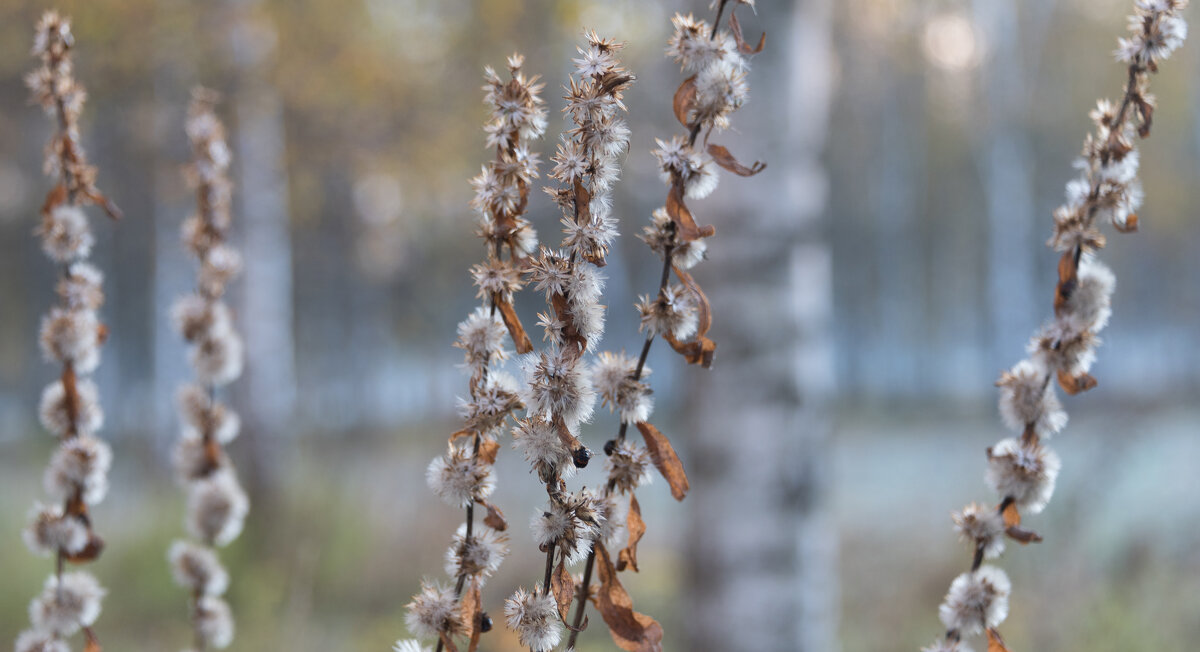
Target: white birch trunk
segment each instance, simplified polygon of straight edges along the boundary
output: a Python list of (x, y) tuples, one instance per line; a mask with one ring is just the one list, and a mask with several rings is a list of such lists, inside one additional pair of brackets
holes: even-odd
[[(822, 652), (836, 649), (837, 607), (836, 534), (827, 509), (825, 451), (829, 428), (826, 404), (833, 391), (831, 253), (818, 224), (826, 206), (827, 178), (819, 159), (825, 141), (831, 95), (831, 0), (806, 0), (798, 4), (759, 1), (757, 11), (775, 27), (767, 41), (780, 49), (771, 71), (790, 71), (790, 76), (757, 83), (755, 97), (767, 107), (774, 133), (781, 137), (761, 178), (726, 180), (717, 194), (732, 195), (740, 185), (746, 204), (718, 210), (737, 219), (714, 219), (720, 230), (710, 247), (711, 268), (699, 270), (715, 312), (714, 336), (719, 346), (712, 374), (694, 371), (701, 379), (690, 403), (697, 411), (687, 432), (692, 485), (684, 609), (686, 649), (732, 651), (780, 650)], [(750, 159), (753, 153), (735, 145), (734, 152)]]

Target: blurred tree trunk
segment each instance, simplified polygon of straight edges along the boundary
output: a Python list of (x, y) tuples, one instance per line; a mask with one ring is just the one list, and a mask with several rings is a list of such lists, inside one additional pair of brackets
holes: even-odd
[[(698, 409), (688, 430), (691, 486), (684, 616), (689, 650), (826, 652), (836, 647), (837, 607), (836, 534), (827, 505), (828, 400), (833, 389), (831, 252), (819, 221), (826, 208), (827, 180), (820, 158), (826, 137), (832, 90), (831, 29), (833, 0), (758, 1), (758, 14), (772, 29), (751, 79), (761, 109), (739, 124), (781, 125), (774, 134), (755, 133), (756, 143), (777, 135), (766, 157), (771, 167), (759, 178), (726, 180), (718, 194), (731, 199), (740, 185), (746, 206), (723, 206), (713, 218), (720, 230), (710, 247), (711, 265), (700, 270), (715, 312), (714, 338), (720, 343), (712, 374), (703, 373), (690, 403)], [(757, 153), (724, 142), (745, 159)]]
[(973, 132), (972, 147), (981, 175), (987, 206), (987, 292), (991, 330), (989, 362), (995, 370), (1007, 366), (1021, 350), (1021, 334), (1035, 329), (1048, 299), (1038, 300), (1035, 279), (1039, 239), (1032, 229), (1035, 222), (1034, 156), (1026, 128), (1036, 73), (1049, 22), (1044, 17), (1053, 13), (1053, 0), (1039, 3), (1028, 30), (1020, 24), (1017, 3), (976, 0), (972, 3), (974, 20), (988, 51), (981, 73), (983, 92), (979, 109), (981, 129)]
[(250, 484), (260, 491), (269, 485), (272, 473), (270, 448), (273, 440), (289, 431), (296, 390), (294, 363), (292, 257), (286, 169), (284, 116), (281, 98), (269, 81), (269, 65), (273, 58), (277, 37), (260, 0), (227, 0), (226, 17), (234, 79), (232, 109), (236, 124), (231, 143), (238, 158), (236, 183), (242, 237), (239, 244), (244, 253), (244, 268), (239, 315), (246, 343), (246, 365), (240, 407), (249, 441), (252, 470)]

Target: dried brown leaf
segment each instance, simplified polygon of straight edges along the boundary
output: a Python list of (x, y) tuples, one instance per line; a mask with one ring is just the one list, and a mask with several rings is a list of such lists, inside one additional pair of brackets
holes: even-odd
[(680, 123), (686, 127), (690, 127), (688, 120), (688, 114), (696, 96), (697, 90), (695, 82), (697, 77), (694, 75), (683, 81), (674, 96), (673, 103), (673, 108), (675, 115)]
[(105, 546), (104, 540), (94, 532), (89, 531), (88, 536), (88, 541), (84, 548), (76, 553), (65, 556), (65, 560), (72, 563), (82, 563), (94, 561), (99, 558)]
[(48, 192), (43, 204), (41, 211), (42, 215), (47, 215), (56, 207), (66, 201), (67, 197), (67, 190), (64, 185), (58, 184)]
[(700, 238), (709, 237), (715, 234), (715, 227), (709, 225), (702, 227), (698, 227), (690, 211), (685, 204), (682, 184), (677, 181), (672, 184), (668, 195), (667, 204), (667, 213), (676, 225), (676, 233), (683, 244)]
[(1057, 378), (1060, 385), (1068, 394), (1075, 395), (1094, 388), (1098, 382), (1094, 377), (1087, 373), (1082, 373), (1077, 376), (1073, 376), (1064, 370), (1060, 369), (1057, 374)]
[(569, 617), (570, 606), (575, 596), (575, 586), (574, 581), (565, 566), (565, 560), (560, 560), (551, 577), (551, 590), (556, 602), (560, 618), (565, 624)]
[(988, 628), (986, 632), (988, 644), (987, 652), (1011, 652), (1006, 646), (998, 631), (994, 628)]
[(1060, 311), (1065, 305), (1074, 291), (1077, 284), (1077, 264), (1073, 252), (1069, 251), (1063, 254), (1058, 264), (1058, 274), (1059, 278), (1055, 293), (1054, 306), (1056, 312)]
[(690, 487), (684, 468), (668, 438), (664, 435), (652, 424), (639, 421), (636, 425), (644, 439), (653, 463), (670, 485), (672, 496), (678, 501), (683, 501)]
[(708, 144), (708, 151), (714, 161), (723, 168), (740, 176), (747, 177), (753, 176), (767, 168), (766, 164), (756, 160), (752, 165), (748, 166), (741, 163), (731, 154), (727, 148), (716, 144)]
[(600, 585), (593, 602), (608, 626), (614, 643), (623, 650), (630, 652), (661, 652), (663, 631), (660, 625), (652, 618), (633, 610), (631, 598), (621, 584), (608, 552), (602, 544), (596, 542), (596, 563), (599, 575)]
[(507, 528), (507, 522), (501, 510), (493, 504), (485, 500), (477, 499), (477, 503), (485, 507), (487, 513), (484, 519), (484, 524), (497, 531), (505, 531)]
[(688, 342), (682, 342), (673, 337), (670, 333), (665, 333), (663, 337), (677, 353), (683, 355), (689, 364), (699, 364), (706, 369), (711, 367), (715, 354), (716, 343), (705, 336), (701, 336), (696, 340)]
[(646, 525), (641, 516), (640, 507), (635, 495), (631, 493), (630, 498), (630, 504), (627, 517), (627, 523), (628, 541), (626, 547), (619, 552), (616, 568), (620, 572), (630, 567), (634, 572), (639, 572), (637, 561), (637, 545), (646, 532)]
[(1114, 228), (1121, 233), (1132, 233), (1138, 231), (1138, 215), (1130, 213), (1127, 217), (1124, 223), (1113, 222)]
[(85, 642), (85, 646), (83, 652), (102, 652), (102, 648), (95, 634), (90, 627), (85, 627), (84, 631), (86, 639)]
[(478, 580), (472, 579), (469, 586), (463, 594), (460, 603), (460, 620), (465, 628), (463, 634), (469, 638), (474, 639), (478, 637), (479, 623), (479, 616), (481, 612), (481, 598)]
[(738, 47), (739, 51), (744, 54), (751, 55), (761, 52), (765, 46), (765, 32), (761, 35), (757, 46), (751, 47), (744, 39), (740, 24), (736, 16), (736, 7), (731, 12), (729, 20), (729, 25)]
[(499, 442), (494, 439), (483, 439), (480, 444), (478, 455), (479, 459), (490, 465), (495, 464), (500, 446)]
[(1044, 539), (1042, 536), (1033, 531), (1024, 529), (1015, 525), (1006, 527), (1006, 535), (1024, 545), (1029, 543), (1040, 542)]
[(1020, 525), (1021, 521), (1021, 516), (1015, 502), (1009, 502), (1002, 512), (1003, 521), (1006, 527), (1015, 527)]
[(439, 638), (443, 645), (446, 652), (458, 652), (457, 648), (453, 642), (452, 638), (444, 632), (439, 632)]

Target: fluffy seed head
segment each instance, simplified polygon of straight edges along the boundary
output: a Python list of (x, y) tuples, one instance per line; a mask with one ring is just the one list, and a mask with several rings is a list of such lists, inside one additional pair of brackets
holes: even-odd
[(495, 487), (495, 479), (492, 466), (476, 458), (468, 447), (450, 443), (445, 454), (434, 459), (427, 468), (426, 476), (427, 484), (431, 490), (449, 504), (456, 507), (465, 507), (476, 501), (490, 496)]
[(82, 435), (92, 435), (102, 427), (104, 415), (100, 405), (97, 386), (90, 379), (78, 378), (75, 383), (76, 395), (74, 424), (72, 422), (66, 392), (61, 380), (54, 381), (44, 388), (39, 405), (39, 419), (44, 428), (56, 436), (63, 437), (72, 432)]
[(48, 578), (41, 594), (33, 600), (30, 606), (30, 618), (35, 629), (55, 633), (64, 637), (72, 635), (82, 627), (91, 626), (98, 617), (101, 609), (101, 601), (106, 592), (91, 574), (79, 571), (62, 574), (61, 580), (53, 575)]
[(72, 363), (77, 374), (88, 374), (98, 366), (101, 326), (95, 312), (90, 310), (69, 310), (54, 307), (42, 321), (39, 340), (43, 353), (47, 360), (59, 363)]
[(227, 602), (220, 598), (212, 595), (201, 596), (197, 602), (194, 615), (194, 625), (196, 630), (207, 645), (220, 649), (228, 647), (232, 642), (234, 635), (234, 622), (231, 610)]
[(1016, 439), (1010, 438), (1001, 441), (988, 450), (988, 467), (985, 477), (986, 482), (1002, 497), (1012, 496), (1021, 511), (1033, 514), (1041, 512), (1052, 497), (1057, 476), (1061, 466), (1060, 458), (1048, 447), (1037, 444), (1023, 444)]
[(1066, 425), (1068, 417), (1056, 395), (1048, 371), (1038, 360), (1026, 359), (1018, 363), (1010, 370), (1003, 373), (997, 384), (1000, 388), (999, 409), (1003, 420), (1008, 427), (1019, 433), (1031, 425), (1040, 436), (1047, 437), (1060, 431)]
[(43, 222), (37, 233), (41, 238), (43, 250), (49, 258), (59, 263), (69, 263), (88, 256), (95, 241), (86, 216), (78, 206), (67, 204), (59, 204), (43, 216)]
[(410, 633), (421, 638), (437, 638), (441, 632), (452, 635), (463, 629), (456, 597), (452, 588), (435, 582), (422, 581), (421, 589), (406, 606), (408, 612), (405, 619)]
[(44, 506), (39, 504), (34, 507), (30, 523), (22, 533), (26, 545), (36, 554), (47, 556), (61, 551), (70, 554), (78, 553), (86, 547), (89, 537), (87, 526), (75, 516), (65, 516), (60, 506)]
[(229, 577), (214, 551), (206, 547), (188, 541), (176, 540), (169, 549), (168, 558), (174, 579), (178, 585), (202, 595), (217, 596), (224, 594), (229, 585)]
[(249, 507), (249, 500), (231, 470), (224, 468), (192, 483), (188, 493), (186, 524), (189, 532), (198, 539), (217, 546), (227, 545), (241, 533)]
[(997, 567), (984, 565), (974, 572), (964, 573), (955, 578), (939, 610), (939, 616), (946, 627), (967, 636), (980, 633), (986, 628), (995, 627), (1004, 621), (1008, 613), (1008, 598), (1012, 586), (1005, 572)]
[(47, 632), (31, 629), (23, 632), (17, 637), (14, 648), (15, 652), (70, 652), (70, 646), (64, 641)]
[(447, 549), (445, 559), (445, 569), (448, 576), (455, 578), (466, 576), (470, 577), (487, 578), (494, 574), (508, 552), (508, 536), (487, 526), (476, 528), (470, 537), (466, 537), (466, 525), (462, 524), (454, 536), (451, 546)]
[(984, 558), (989, 559), (997, 557), (1005, 550), (1005, 525), (1001, 514), (995, 509), (976, 503), (971, 503), (964, 507), (961, 511), (953, 512), (952, 517), (955, 529), (959, 534), (962, 540), (969, 543), (973, 546), (982, 545)]
[(44, 483), (46, 491), (60, 501), (64, 501), (78, 493), (88, 505), (99, 503), (107, 492), (108, 486), (107, 474), (111, 465), (112, 453), (108, 444), (97, 438), (89, 436), (77, 436), (63, 442), (54, 453), (44, 475)]
[(553, 597), (536, 590), (532, 593), (519, 588), (505, 601), (505, 611), (508, 627), (518, 634), (521, 645), (531, 648), (535, 652), (545, 652), (557, 646), (561, 639), (561, 624), (558, 617), (556, 604)]

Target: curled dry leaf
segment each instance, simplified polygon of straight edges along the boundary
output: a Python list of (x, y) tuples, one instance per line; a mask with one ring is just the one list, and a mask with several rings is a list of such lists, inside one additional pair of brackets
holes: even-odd
[(636, 426), (644, 438), (648, 451), (655, 466), (667, 481), (670, 486), (672, 496), (678, 501), (682, 501), (685, 497), (690, 488), (683, 466), (667, 437), (651, 424), (646, 422), (638, 422)]
[(696, 223), (690, 211), (684, 203), (682, 184), (675, 180), (672, 185), (668, 195), (667, 204), (667, 213), (676, 225), (676, 234), (684, 244), (700, 238), (710, 237), (715, 234), (715, 227), (708, 225), (700, 228)]
[(635, 495), (631, 493), (627, 521), (628, 541), (626, 547), (619, 552), (616, 568), (620, 572), (630, 567), (634, 572), (639, 572), (637, 561), (637, 545), (646, 532), (646, 526), (640, 512), (640, 506)]
[(1130, 213), (1127, 217), (1124, 223), (1113, 222), (1114, 228), (1119, 232), (1127, 234), (1138, 231), (1138, 215)]
[(72, 563), (81, 563), (92, 562), (99, 558), (105, 546), (104, 540), (94, 532), (89, 531), (88, 536), (88, 541), (84, 548), (76, 553), (64, 556), (65, 560)]
[(631, 652), (661, 652), (663, 632), (661, 625), (651, 617), (633, 610), (631, 598), (621, 584), (608, 552), (602, 543), (596, 542), (595, 547), (600, 586), (592, 601), (608, 626), (615, 644), (623, 650)]
[(765, 32), (761, 35), (757, 45), (754, 47), (749, 46), (743, 36), (740, 24), (736, 16), (736, 7), (731, 12), (729, 20), (730, 28), (738, 47), (739, 51), (744, 54), (751, 55), (761, 52), (765, 46)]
[(478, 458), (487, 464), (491, 465), (495, 464), (500, 446), (499, 442), (494, 439), (485, 439), (481, 441), (478, 454)]
[(675, 115), (680, 123), (684, 126), (689, 128), (692, 126), (688, 122), (688, 114), (691, 107), (694, 102), (697, 91), (696, 84), (696, 76), (693, 75), (681, 83), (674, 96), (673, 103), (673, 108)]
[(740, 176), (747, 177), (753, 176), (764, 170), (767, 167), (765, 163), (758, 161), (749, 166), (742, 164), (730, 153), (728, 149), (722, 146), (714, 144), (708, 144), (708, 151), (715, 162), (723, 168)]
[(574, 581), (565, 566), (565, 560), (560, 560), (551, 577), (551, 590), (556, 602), (560, 618), (564, 623), (568, 621), (570, 606), (575, 596), (575, 586)]
[(67, 195), (66, 187), (62, 183), (58, 184), (48, 192), (43, 204), (41, 211), (42, 215), (47, 215), (56, 207), (66, 201)]
[(670, 333), (666, 333), (663, 337), (677, 353), (683, 355), (689, 364), (699, 364), (706, 369), (711, 367), (715, 354), (716, 343), (704, 335), (690, 342), (682, 342), (673, 337)]
[(1077, 376), (1073, 376), (1065, 371), (1060, 369), (1057, 374), (1057, 378), (1060, 385), (1068, 394), (1075, 395), (1094, 388), (1098, 383), (1094, 377), (1087, 373), (1082, 373)]
[(1004, 523), (1006, 527), (1012, 527), (1019, 526), (1021, 522), (1021, 517), (1015, 502), (1009, 501), (1003, 508), (1001, 511)]
[(987, 652), (1011, 652), (1006, 646), (999, 632), (994, 628), (988, 628), (986, 632), (988, 644)]
[(493, 300), (500, 312), (503, 320), (512, 338), (517, 352), (523, 354), (532, 352), (533, 346), (531, 341), (521, 323), (512, 304), (499, 295), (493, 294)]
[(484, 521), (485, 524), (495, 530), (501, 532), (507, 530), (507, 522), (501, 510), (493, 504), (483, 499), (477, 499), (476, 502), (484, 507), (487, 511)]
[(1018, 526), (1008, 526), (1006, 529), (1006, 535), (1024, 545), (1029, 543), (1040, 542), (1044, 539), (1042, 536), (1033, 531), (1024, 529)]
[(1076, 288), (1077, 282), (1077, 262), (1073, 252), (1068, 251), (1061, 256), (1058, 265), (1058, 272), (1059, 280), (1055, 290), (1054, 307), (1057, 313), (1063, 308)]
[(474, 642), (479, 637), (479, 617), (481, 613), (481, 599), (479, 582), (477, 578), (470, 579), (470, 585), (463, 594), (460, 601), (460, 619), (465, 629), (464, 634)]

